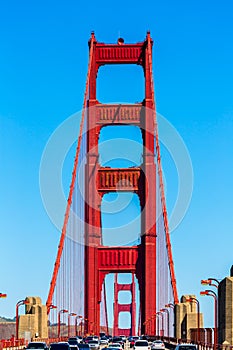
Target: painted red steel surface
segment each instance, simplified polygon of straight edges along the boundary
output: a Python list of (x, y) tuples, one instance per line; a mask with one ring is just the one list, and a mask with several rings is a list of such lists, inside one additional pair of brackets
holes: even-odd
[[(140, 293), (140, 331), (142, 335), (148, 332), (148, 323), (144, 321), (151, 318), (156, 312), (156, 202), (157, 195), (155, 179), (157, 170), (154, 159), (156, 154), (159, 178), (159, 183), (166, 238), (166, 247), (168, 255), (171, 281), (173, 289), (174, 303), (178, 302), (174, 269), (169, 233), (163, 182), (157, 124), (156, 122), (152, 70), (152, 41), (148, 32), (145, 42), (133, 44), (124, 44), (122, 40), (117, 44), (111, 44), (97, 43), (93, 32), (89, 42), (90, 54), (81, 125), (76, 152), (74, 168), (61, 236), (47, 301), (48, 312), (49, 312), (57, 280), (70, 212), (74, 191), (74, 187), (79, 159), (80, 148), (85, 115), (87, 110), (87, 160), (85, 178), (86, 182), (85, 195), (85, 284), (84, 315), (87, 327), (86, 332), (90, 332), (89, 325), (94, 325), (93, 333), (98, 334), (100, 329), (100, 312), (101, 292), (106, 274), (113, 272), (117, 273), (124, 272), (135, 274), (138, 280)], [(141, 244), (135, 247), (102, 247), (101, 204), (103, 195), (112, 191), (131, 191), (138, 194), (142, 211), (141, 216)], [(145, 94), (143, 102), (132, 105), (116, 104), (106, 105), (99, 102), (96, 97), (96, 80), (99, 66), (106, 64), (137, 64), (141, 65), (144, 72), (145, 82)], [(127, 169), (114, 169), (101, 167), (98, 161), (99, 157), (98, 150), (98, 141), (101, 128), (106, 125), (116, 125), (118, 124), (136, 125), (141, 128), (143, 139), (143, 161), (141, 166)], [(118, 329), (121, 334), (129, 330)], [(151, 331), (154, 335), (153, 325)], [(156, 139), (156, 147), (153, 143)], [(87, 106), (92, 107), (85, 110)]]
[[(101, 291), (106, 273), (115, 272), (128, 272), (135, 273), (139, 282), (140, 296), (142, 334), (147, 332), (144, 321), (152, 316), (156, 311), (156, 186), (155, 182), (156, 176), (156, 168), (154, 158), (155, 151), (154, 146), (154, 114), (148, 109), (152, 107), (152, 96), (151, 77), (149, 69), (148, 41), (152, 42), (148, 34), (145, 42), (127, 45), (107, 44), (98, 43), (94, 38), (92, 62), (89, 85), (89, 97), (88, 106), (96, 108), (89, 108), (88, 115), (87, 156), (86, 175), (87, 182), (86, 195), (87, 202), (85, 212), (85, 222), (87, 222), (85, 236), (86, 247), (85, 252), (85, 317), (95, 326), (94, 333), (99, 334)], [(128, 191), (137, 192), (143, 209), (141, 216), (141, 244), (137, 247), (101, 247), (101, 198), (105, 192), (120, 190)], [(123, 108), (122, 117), (117, 117), (116, 109), (121, 107), (100, 105), (96, 98), (96, 79), (99, 66), (106, 64), (120, 64), (118, 63), (141, 64), (144, 71), (145, 81), (145, 98), (142, 105), (146, 107), (142, 116), (140, 109), (141, 104)], [(106, 122), (107, 117), (107, 123), (112, 123), (113, 118), (115, 124), (122, 124), (126, 119), (128, 124), (134, 125), (135, 121), (145, 131), (142, 133), (144, 149), (142, 166), (138, 168), (120, 169), (101, 168), (98, 162), (98, 139), (101, 128)]]
[(120, 169), (112, 168), (107, 168), (101, 167), (98, 171), (97, 180), (97, 184), (99, 192), (100, 191), (108, 192), (113, 191), (131, 191), (138, 192), (139, 188), (139, 180), (141, 173), (141, 169), (137, 167), (131, 169), (127, 169), (119, 168)]
[[(136, 310), (135, 289), (135, 283), (134, 274), (132, 274), (132, 282), (127, 284), (119, 284), (117, 281), (117, 274), (115, 274), (114, 289), (114, 306), (113, 304), (114, 314), (113, 335), (116, 336), (123, 335), (127, 336), (131, 336), (136, 334)], [(131, 315), (131, 324), (130, 328), (126, 329), (119, 328), (119, 314), (122, 312), (129, 312)], [(127, 304), (120, 304), (118, 300), (118, 295), (120, 291), (130, 291), (131, 293), (131, 303)]]
[(133, 247), (98, 247), (98, 267), (99, 271), (104, 271), (108, 273), (119, 272), (127, 272), (136, 271), (136, 265), (138, 258), (138, 245)]
[(141, 64), (141, 66), (143, 62), (144, 50), (144, 42), (135, 44), (125, 44), (121, 45), (117, 44), (110, 44), (100, 43), (96, 42), (96, 62), (98, 66), (109, 64)]
[(120, 124), (118, 123), (125, 124), (136, 125), (140, 124), (140, 122), (142, 114), (142, 104), (130, 105), (111, 105), (97, 104), (96, 107), (96, 122), (99, 124), (103, 125)]

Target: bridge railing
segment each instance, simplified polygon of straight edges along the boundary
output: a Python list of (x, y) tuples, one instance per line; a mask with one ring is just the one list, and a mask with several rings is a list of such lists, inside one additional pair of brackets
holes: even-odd
[[(190, 339), (180, 339), (172, 337), (168, 337), (164, 336), (163, 337), (159, 336), (149, 336), (149, 341), (157, 340), (161, 340), (165, 343), (166, 347), (166, 349), (175, 349), (176, 345), (181, 343), (192, 344), (196, 345), (198, 350), (213, 350), (214, 348), (214, 344), (205, 342), (195, 342)], [(233, 345), (227, 344), (217, 344), (216, 346), (216, 350), (233, 350)]]
[(22, 338), (23, 339), (17, 339), (19, 340), (13, 339), (6, 340), (4, 339), (0, 340), (0, 350), (5, 349), (21, 349), (26, 346), (27, 346), (28, 342), (28, 341)]

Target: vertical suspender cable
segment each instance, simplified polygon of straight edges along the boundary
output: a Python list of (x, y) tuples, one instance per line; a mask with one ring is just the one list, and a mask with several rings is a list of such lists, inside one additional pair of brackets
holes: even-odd
[(47, 306), (47, 312), (49, 313), (50, 309), (49, 307), (52, 303), (53, 294), (56, 285), (57, 277), (60, 265), (61, 257), (64, 245), (70, 211), (72, 200), (75, 183), (76, 176), (79, 156), (81, 143), (84, 124), (85, 114), (89, 84), (90, 75), (92, 58), (93, 54), (93, 44), (94, 38), (92, 36), (90, 46), (89, 61), (87, 77), (85, 91), (81, 122), (79, 135), (78, 140), (78, 144), (76, 150), (74, 165), (72, 174), (72, 178), (69, 193), (63, 226), (59, 244), (58, 249), (57, 255), (55, 263), (52, 277), (48, 296), (46, 304)]
[(155, 121), (155, 133), (156, 151), (157, 161), (158, 167), (159, 181), (161, 197), (163, 215), (164, 219), (164, 225), (165, 231), (166, 241), (168, 256), (170, 271), (171, 282), (172, 286), (174, 299), (174, 303), (178, 303), (178, 296), (176, 282), (174, 266), (171, 247), (169, 230), (168, 219), (164, 190), (164, 189), (161, 160), (160, 151), (159, 139), (158, 134), (158, 127), (155, 113), (154, 92), (154, 86), (152, 72), (152, 55), (150, 35), (148, 33), (148, 38), (147, 36), (148, 41), (149, 65), (151, 80), (152, 101)]

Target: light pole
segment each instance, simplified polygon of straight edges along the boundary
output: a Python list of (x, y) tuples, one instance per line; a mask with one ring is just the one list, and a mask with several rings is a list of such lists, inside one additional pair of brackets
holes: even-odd
[(144, 327), (145, 329), (144, 334), (148, 334), (147, 333), (148, 328), (147, 325), (149, 321), (149, 319), (147, 319), (144, 323), (143, 321), (143, 325), (146, 327)]
[(84, 318), (83, 321), (84, 325), (83, 323), (84, 329), (84, 336), (88, 333), (89, 329), (88, 330), (89, 327), (88, 322), (88, 318)]
[(90, 334), (93, 335), (93, 328), (94, 322), (92, 321), (89, 322), (90, 326)]
[(156, 335), (156, 316), (157, 316), (155, 312), (151, 317), (151, 326), (154, 331), (154, 335)]
[(71, 334), (70, 329), (70, 319), (72, 316), (76, 316), (77, 314), (72, 312), (68, 314), (68, 339), (70, 336), (70, 332)]
[(168, 303), (170, 304), (165, 304), (165, 307), (168, 308), (168, 307), (174, 309), (175, 305), (172, 303)]
[(161, 312), (165, 312), (167, 315), (167, 335), (169, 339), (169, 324), (170, 326), (169, 317), (169, 313), (168, 309), (167, 309), (163, 308), (165, 309), (160, 309)]
[[(214, 286), (214, 287), (218, 288), (220, 283), (217, 279), (213, 278), (209, 278), (206, 280), (201, 280), (201, 284), (204, 285)], [(214, 281), (215, 283), (212, 282)]]
[(159, 319), (160, 319), (158, 314), (157, 313), (155, 314), (157, 322), (156, 331), (158, 336), (160, 336), (160, 326)]
[(162, 325), (161, 330), (161, 335), (163, 338), (164, 334), (164, 315), (161, 311), (157, 311), (159, 312), (156, 312), (156, 314), (161, 316), (162, 323), (161, 327)]
[(197, 341), (200, 342), (200, 304), (198, 300), (199, 299), (197, 299), (194, 297), (189, 297), (191, 298), (187, 298), (186, 301), (187, 302), (195, 302), (197, 305)]
[(173, 311), (173, 337), (175, 337), (175, 305), (172, 303), (168, 303), (170, 304), (166, 304), (165, 307), (168, 308), (172, 309)]
[(4, 293), (0, 293), (0, 298), (6, 298), (7, 296), (8, 295)]
[(18, 310), (19, 306), (26, 304), (30, 304), (30, 302), (28, 300), (24, 299), (25, 300), (21, 300), (17, 302), (16, 307), (16, 340), (20, 339), (19, 338), (18, 334), (19, 322), (19, 317)]
[(61, 320), (61, 316), (59, 316), (63, 313), (67, 313), (69, 311), (65, 309), (63, 309), (59, 311), (58, 314), (58, 338), (60, 338), (60, 332)]
[(77, 315), (75, 318), (75, 330), (76, 336), (79, 335), (83, 336), (82, 335), (82, 320), (81, 321), (81, 332), (80, 330), (78, 334), (78, 319), (84, 319), (83, 318), (83, 316), (81, 315)]
[[(56, 306), (52, 304), (50, 304), (49, 306), (48, 304), (47, 310), (49, 315), (49, 311), (52, 309), (57, 309), (57, 306)], [(49, 323), (49, 335), (48, 333), (49, 337), (50, 339), (51, 331), (51, 326)]]
[(212, 296), (214, 299), (214, 350), (218, 349), (217, 348), (218, 340), (218, 299), (217, 295), (214, 291), (210, 290), (200, 291), (200, 295), (205, 296), (203, 295)]

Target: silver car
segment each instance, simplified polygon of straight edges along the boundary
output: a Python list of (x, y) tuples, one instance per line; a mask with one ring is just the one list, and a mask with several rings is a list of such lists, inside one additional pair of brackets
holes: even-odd
[(197, 350), (197, 346), (193, 344), (191, 344), (187, 343), (189, 344), (183, 343), (184, 344), (180, 343), (182, 344), (177, 344), (176, 348), (174, 349), (177, 350)]
[(88, 341), (88, 343), (90, 347), (90, 349), (97, 350), (101, 349), (100, 348), (100, 345), (98, 340), (92, 340)]
[(161, 350), (165, 349), (165, 345), (163, 341), (160, 340), (156, 340), (152, 342), (151, 347), (152, 350)]

